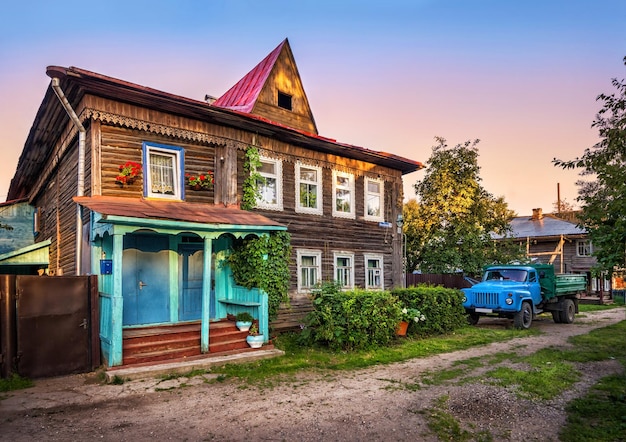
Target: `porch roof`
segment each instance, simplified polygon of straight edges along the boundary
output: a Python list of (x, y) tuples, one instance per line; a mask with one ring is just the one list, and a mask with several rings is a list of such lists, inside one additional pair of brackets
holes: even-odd
[(7, 265), (49, 265), (49, 247), (51, 243), (51, 239), (49, 239), (4, 254), (0, 254), (0, 266)]
[(238, 208), (178, 201), (156, 200), (149, 200), (141, 198), (115, 197), (109, 196), (73, 197), (76, 203), (102, 215), (102, 219), (106, 220), (112, 217), (122, 217), (146, 219), (153, 219), (224, 226), (246, 226), (259, 228), (263, 230), (286, 230), (286, 226), (257, 213), (243, 210)]

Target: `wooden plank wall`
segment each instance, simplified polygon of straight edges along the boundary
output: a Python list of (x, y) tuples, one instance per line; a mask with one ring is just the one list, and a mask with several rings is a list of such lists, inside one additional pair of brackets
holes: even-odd
[[(311, 153), (303, 152), (291, 146), (290, 157), (282, 160), (283, 192), (283, 211), (255, 209), (255, 211), (288, 226), (288, 231), (291, 235), (292, 254), (290, 264), (291, 279), (290, 292), (290, 305), (281, 307), (277, 318), (272, 323), (273, 330), (280, 331), (298, 329), (307, 313), (313, 309), (307, 293), (297, 293), (297, 248), (318, 250), (322, 252), (322, 271), (321, 280), (326, 281), (334, 280), (334, 251), (338, 251), (354, 253), (354, 281), (356, 287), (365, 288), (365, 270), (364, 254), (379, 254), (383, 256), (384, 274), (384, 286), (388, 289), (402, 285), (402, 281), (394, 281), (392, 272), (393, 254), (393, 241), (398, 239), (394, 229), (380, 227), (378, 222), (364, 221), (364, 179), (363, 172), (354, 168), (355, 179), (356, 219), (350, 219), (332, 217), (332, 173), (334, 164), (338, 164), (342, 169), (351, 164), (334, 157), (323, 157), (327, 161), (323, 168), (323, 215), (300, 214), (295, 211), (296, 198), (295, 185), (295, 162), (297, 158), (310, 158)], [(392, 222), (400, 209), (393, 195), (401, 195), (401, 178), (399, 172), (395, 178), (390, 170), (381, 169), (373, 169), (385, 178), (385, 220)], [(241, 171), (239, 177), (239, 195), (245, 177)], [(240, 165), (237, 170), (242, 170), (243, 162), (243, 151), (239, 156)]]
[[(132, 184), (123, 186), (115, 182), (115, 178), (119, 172), (119, 166), (127, 161), (132, 161), (142, 164), (142, 145), (144, 141), (173, 146), (181, 147), (185, 150), (184, 173), (196, 174), (214, 170), (215, 147), (189, 143), (179, 139), (173, 140), (169, 137), (148, 134), (143, 131), (106, 125), (102, 125), (101, 150), (101, 194), (110, 196), (143, 197), (143, 175)], [(214, 196), (214, 190), (193, 191), (185, 185), (185, 200), (191, 202), (213, 204)]]

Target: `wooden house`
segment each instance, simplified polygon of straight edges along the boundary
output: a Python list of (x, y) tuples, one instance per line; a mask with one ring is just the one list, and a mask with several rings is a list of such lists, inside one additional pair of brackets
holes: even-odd
[[(257, 289), (247, 290), (234, 284), (226, 259), (234, 239), (286, 230), (292, 235), (290, 306), (285, 306), (274, 323), (275, 327), (295, 325), (305, 309), (311, 287), (324, 280), (337, 280), (346, 288), (385, 289), (402, 285), (401, 234), (395, 223), (402, 209), (402, 175), (424, 167), (417, 161), (336, 141), (319, 135), (288, 40), (284, 41), (218, 100), (192, 100), (74, 67), (47, 67), (51, 82), (35, 118), (9, 190), (9, 199), (27, 199), (38, 219), (36, 242), (49, 240), (49, 274), (66, 275), (99, 274), (101, 354), (109, 367), (127, 364), (126, 337), (139, 327), (160, 326), (160, 330), (179, 324), (197, 325), (200, 336), (195, 349), (204, 353), (214, 351), (210, 338), (218, 321), (230, 314), (248, 310), (259, 321), (260, 329), (268, 336), (267, 294)], [(241, 210), (246, 150), (256, 148), (261, 158), (259, 196), (252, 210)], [(196, 191), (190, 186), (187, 175), (214, 175), (214, 187)]]
[(591, 270), (597, 262), (596, 258), (592, 256), (593, 248), (586, 231), (575, 223), (552, 214), (543, 214), (542, 208), (535, 208), (531, 216), (519, 216), (511, 219), (512, 237), (519, 241), (526, 249), (526, 256), (532, 260), (543, 263), (550, 263), (554, 265), (556, 273), (571, 273), (586, 274), (588, 282), (588, 294), (601, 294), (610, 290), (610, 281), (593, 275)]

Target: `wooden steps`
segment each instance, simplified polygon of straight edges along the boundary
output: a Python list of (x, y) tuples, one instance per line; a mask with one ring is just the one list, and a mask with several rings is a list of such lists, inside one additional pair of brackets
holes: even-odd
[[(200, 345), (201, 323), (189, 323), (127, 329), (123, 330), (123, 366), (190, 358), (202, 355)], [(247, 332), (242, 332), (237, 329), (234, 322), (225, 320), (210, 323), (209, 344), (209, 353), (230, 354), (251, 349), (246, 342)]]

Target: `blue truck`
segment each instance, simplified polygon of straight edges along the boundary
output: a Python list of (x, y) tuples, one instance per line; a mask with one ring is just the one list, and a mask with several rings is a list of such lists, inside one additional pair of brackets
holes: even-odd
[(536, 315), (550, 311), (555, 323), (572, 323), (578, 310), (578, 298), (587, 288), (586, 276), (581, 274), (555, 274), (553, 264), (529, 264), (527, 265), (495, 265), (486, 267), (481, 281), (470, 288), (461, 289), (464, 294), (463, 305), (468, 316), (468, 321), (472, 324), (478, 323), (480, 316), (495, 316), (513, 319), (515, 328), (528, 329)]

